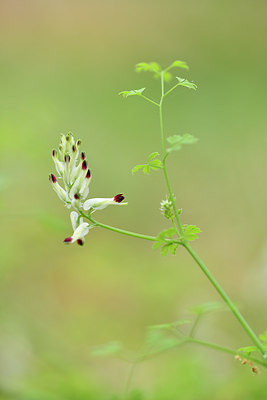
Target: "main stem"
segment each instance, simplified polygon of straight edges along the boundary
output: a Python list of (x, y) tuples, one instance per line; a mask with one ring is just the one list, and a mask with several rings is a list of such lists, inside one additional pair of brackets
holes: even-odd
[(189, 253), (199, 266), (219, 294), (235, 316), (246, 332), (250, 337), (257, 347), (264, 358), (266, 358), (266, 353), (264, 348), (262, 344), (243, 316), (242, 315), (226, 293), (202, 261), (197, 254), (193, 249), (188, 243), (184, 243), (183, 245)]
[(161, 140), (161, 146), (163, 170), (164, 175), (168, 189), (170, 198), (173, 208), (175, 217), (178, 227), (179, 231), (178, 236), (182, 235), (183, 230), (182, 229), (182, 225), (179, 216), (174, 196), (171, 187), (166, 167), (166, 159), (165, 154), (166, 154), (164, 137), (163, 118), (163, 112), (162, 108), (164, 96), (164, 82), (163, 71), (161, 74), (161, 97), (159, 105), (160, 126)]
[[(260, 341), (250, 326), (226, 293), (222, 288), (202, 261), (197, 254), (192, 248), (186, 240), (182, 240), (182, 244), (199, 266), (208, 279), (230, 309), (253, 342), (254, 342), (263, 358), (266, 359), (267, 355), (265, 349)], [(177, 209), (175, 199), (171, 187), (166, 167), (166, 153), (164, 137), (163, 118), (162, 106), (165, 95), (164, 90), (164, 70), (161, 74), (161, 99), (159, 105), (160, 127), (161, 141), (161, 145), (163, 164), (163, 171), (171, 200), (175, 218), (179, 229), (178, 237), (182, 239), (183, 233), (182, 225), (179, 216)]]

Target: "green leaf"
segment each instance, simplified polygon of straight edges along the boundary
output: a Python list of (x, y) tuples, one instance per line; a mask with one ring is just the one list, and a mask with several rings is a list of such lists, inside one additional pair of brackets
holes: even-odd
[(178, 245), (178, 243), (173, 241), (168, 241), (170, 242), (166, 243), (166, 238), (170, 240), (175, 233), (177, 233), (175, 229), (171, 227), (171, 228), (165, 230), (159, 233), (157, 237), (157, 241), (154, 243), (153, 248), (155, 249), (159, 249), (157, 248), (161, 247), (161, 255), (165, 256), (168, 252), (171, 254), (175, 255)]
[(161, 160), (157, 159), (154, 158), (160, 154), (157, 152), (152, 152), (148, 157), (148, 162), (145, 164), (135, 165), (137, 166), (133, 167), (132, 172), (133, 174), (139, 170), (142, 169), (145, 174), (149, 174), (150, 170), (150, 169), (155, 170), (156, 170), (162, 167), (162, 165)]
[(166, 256), (169, 250), (169, 244), (164, 244), (161, 248), (161, 254), (162, 256)]
[(132, 168), (132, 174), (133, 174), (144, 167), (145, 165), (146, 164), (142, 165), (136, 165), (136, 166)]
[(155, 250), (162, 246), (163, 242), (161, 241), (156, 241), (153, 245), (153, 249), (155, 249)]
[(264, 333), (259, 336), (259, 338), (263, 341), (267, 341), (267, 331), (264, 332)]
[(172, 146), (167, 149), (167, 152), (177, 151), (180, 150), (183, 145), (192, 144), (196, 143), (198, 140), (197, 138), (192, 135), (188, 134), (184, 134), (183, 136), (179, 135), (174, 135), (167, 138), (168, 143)]
[(154, 158), (160, 154), (158, 152), (154, 152), (152, 153), (148, 156), (148, 162), (152, 160)]
[(198, 239), (198, 235), (197, 234), (201, 232), (200, 228), (194, 225), (186, 225), (186, 224), (182, 226), (183, 228), (183, 230), (184, 238), (189, 241), (195, 241), (193, 240)]
[(143, 168), (143, 171), (145, 174), (149, 174), (150, 170), (150, 166), (149, 165), (145, 165)]
[(159, 76), (161, 72), (161, 68), (159, 64), (155, 62), (151, 62), (149, 63), (141, 62), (143, 63), (138, 63), (136, 66), (136, 71), (139, 72), (152, 72), (154, 73), (154, 77), (158, 77)]
[(100, 346), (95, 347), (91, 352), (91, 355), (97, 357), (104, 357), (116, 355), (120, 353), (122, 349), (122, 344), (119, 342), (114, 341)]
[(197, 315), (201, 315), (217, 311), (223, 311), (227, 310), (227, 309), (224, 303), (220, 302), (208, 302), (206, 303), (201, 304), (191, 307), (190, 310), (191, 312)]
[(153, 160), (149, 162), (149, 166), (154, 170), (161, 168), (162, 166), (161, 160), (157, 159), (156, 159), (154, 160)]
[(138, 95), (138, 96), (142, 94), (142, 93), (145, 89), (146, 88), (143, 88), (136, 90), (123, 91), (118, 94), (121, 95), (126, 98), (129, 96)]
[(246, 347), (242, 347), (238, 349), (238, 352), (246, 352), (244, 353), (249, 354), (256, 351), (259, 351), (257, 347), (255, 346), (248, 346)]
[(196, 90), (197, 89), (197, 85), (195, 83), (191, 82), (186, 79), (180, 78), (181, 77), (176, 77), (178, 81), (180, 86), (184, 86), (185, 87)]
[(170, 254), (174, 255), (176, 254), (177, 246), (178, 248), (178, 243), (173, 243), (168, 245), (170, 246), (168, 247), (169, 251)]
[(175, 67), (187, 69), (189, 69), (188, 64), (187, 66), (186, 62), (177, 60), (175, 61), (166, 69), (169, 70)]
[(171, 243), (167, 243), (162, 246), (161, 249), (161, 254), (162, 256), (166, 256), (168, 252), (173, 255), (175, 255), (178, 245), (178, 243), (172, 242)]
[(172, 227), (170, 228), (169, 228), (160, 232), (157, 237), (159, 239), (165, 240), (163, 239), (167, 238), (171, 238), (176, 232), (176, 230)]
[(176, 346), (180, 343), (180, 340), (172, 336), (165, 334), (167, 333), (160, 329), (154, 329), (149, 328), (147, 332), (146, 343), (147, 350), (146, 354), (157, 354), (157, 353), (165, 351)]
[(183, 319), (185, 320), (179, 320), (174, 322), (162, 324), (153, 325), (149, 327), (151, 329), (170, 330), (179, 326), (186, 324), (192, 323), (192, 320), (188, 319)]
[(163, 76), (163, 78), (165, 82), (169, 82), (172, 78), (172, 74), (166, 71), (164, 71)]

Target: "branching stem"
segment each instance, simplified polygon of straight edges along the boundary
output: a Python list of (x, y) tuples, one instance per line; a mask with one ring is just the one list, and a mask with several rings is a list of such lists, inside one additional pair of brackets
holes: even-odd
[(226, 293), (222, 288), (202, 261), (186, 240), (183, 239), (183, 230), (181, 222), (177, 211), (175, 199), (172, 191), (166, 167), (166, 159), (165, 142), (163, 123), (163, 119), (162, 106), (164, 98), (168, 94), (178, 86), (177, 84), (171, 89), (168, 92), (164, 93), (164, 71), (162, 71), (161, 76), (161, 98), (159, 107), (160, 121), (160, 126), (161, 142), (163, 165), (163, 170), (174, 212), (175, 218), (177, 222), (179, 230), (180, 235), (179, 239), (182, 239), (182, 244), (201, 269), (206, 276), (232, 312), (248, 335), (257, 347), (260, 353), (264, 359), (267, 359), (266, 351), (261, 342), (237, 308)]

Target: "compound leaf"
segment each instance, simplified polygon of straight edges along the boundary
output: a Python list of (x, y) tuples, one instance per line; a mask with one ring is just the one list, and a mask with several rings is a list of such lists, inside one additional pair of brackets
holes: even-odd
[(187, 69), (189, 69), (188, 64), (187, 66), (186, 62), (177, 60), (173, 62), (167, 69), (167, 70), (171, 69), (175, 67)]
[(188, 144), (193, 144), (199, 140), (191, 134), (185, 134), (183, 135), (174, 135), (167, 138), (167, 140), (170, 145), (170, 146), (167, 150), (167, 152), (177, 151), (180, 150), (183, 145)]
[(258, 348), (255, 346), (248, 346), (246, 347), (242, 347), (238, 349), (238, 352), (246, 352), (244, 353), (249, 354), (253, 352), (258, 351)]
[(208, 314), (208, 313), (216, 311), (223, 311), (227, 309), (224, 303), (220, 302), (209, 302), (201, 304), (191, 307), (190, 311), (195, 314), (198, 315)]
[(160, 154), (158, 152), (154, 152), (152, 153), (148, 156), (148, 161), (150, 161), (154, 158)]
[(144, 167), (145, 165), (146, 164), (142, 165), (136, 165), (136, 166), (132, 168), (132, 174), (133, 174)]
[(146, 88), (142, 88), (140, 89), (125, 91), (120, 92), (119, 95), (121, 95), (125, 98), (127, 98), (129, 96), (138, 95), (138, 96), (142, 94), (142, 93), (145, 89)]
[(149, 166), (154, 170), (161, 168), (162, 166), (161, 160), (157, 159), (155, 159), (149, 162)]
[(196, 90), (197, 89), (197, 85), (195, 83), (191, 82), (186, 79), (178, 77), (176, 77), (179, 83), (178, 85), (186, 87), (192, 89)]
[(198, 235), (197, 234), (201, 232), (200, 228), (194, 225), (185, 225), (187, 224), (183, 225), (183, 230), (184, 238), (189, 241), (195, 241), (193, 240), (198, 239)]
[(143, 168), (144, 175), (145, 174), (149, 174), (150, 170), (150, 166), (149, 165), (145, 165)]
[(116, 355), (120, 353), (122, 349), (122, 344), (119, 342), (114, 341), (100, 346), (95, 347), (91, 352), (91, 355), (97, 357), (104, 357)]
[(136, 66), (136, 71), (139, 72), (152, 72), (154, 73), (154, 77), (158, 77), (159, 76), (161, 72), (161, 68), (159, 64), (155, 62), (151, 62), (149, 63), (141, 62), (143, 63), (138, 63)]
[(264, 333), (259, 336), (261, 340), (265, 342), (266, 340), (267, 342), (267, 331), (264, 332)]

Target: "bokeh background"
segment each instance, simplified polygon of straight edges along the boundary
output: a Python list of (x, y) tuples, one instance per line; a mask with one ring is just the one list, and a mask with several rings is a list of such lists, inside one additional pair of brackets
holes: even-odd
[[(160, 83), (147, 74), (135, 74), (134, 64), (144, 61), (157, 61), (164, 66), (177, 59), (188, 61), (190, 72), (181, 70), (179, 74), (199, 84), (196, 92), (181, 87), (166, 100), (165, 117), (166, 135), (191, 133), (200, 139), (197, 145), (187, 147), (170, 157), (168, 167), (179, 207), (183, 208), (183, 222), (200, 226), (203, 232), (194, 246), (258, 333), (267, 329), (266, 304), (267, 259), (266, 214), (267, 195), (266, 182), (266, 124), (267, 49), (266, 34), (267, 2), (263, 0), (143, 1), (36, 0), (29, 1), (1, 0), (0, 5), (0, 125), (1, 143), (0, 150), (1, 230), (0, 253), (0, 399), (30, 400), (123, 399), (130, 364), (113, 358), (94, 358), (91, 354), (93, 347), (117, 340), (134, 354), (142, 345), (148, 326), (188, 317), (188, 309), (195, 304), (219, 299), (216, 293), (187, 254), (180, 249), (175, 256), (162, 257), (151, 248), (151, 244), (99, 229), (90, 232), (84, 247), (63, 245), (62, 240), (71, 233), (69, 214), (50, 187), (47, 175), (54, 170), (50, 151), (58, 146), (59, 134), (70, 131), (82, 141), (93, 175), (90, 194), (94, 197), (108, 197), (123, 191), (129, 203), (128, 207), (111, 207), (95, 215), (102, 222), (142, 233), (156, 234), (168, 225), (159, 212), (159, 203), (167, 193), (161, 173), (131, 175), (131, 167), (144, 161), (149, 153), (160, 149), (158, 116), (153, 106), (135, 97), (125, 100), (118, 96), (118, 91), (147, 87), (147, 95), (157, 98)], [(129, 395), (134, 399), (169, 400), (246, 400), (265, 399), (267, 389), (266, 370), (256, 377), (229, 356), (192, 345), (166, 353), (138, 366), (132, 378)], [(207, 315), (197, 332), (197, 337), (235, 348), (251, 343), (229, 312)]]

